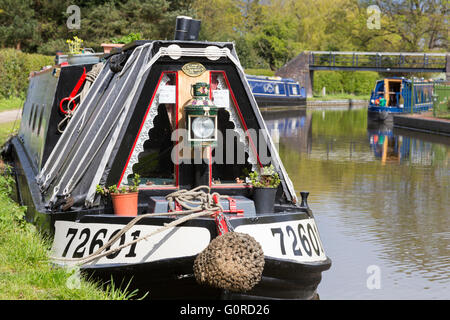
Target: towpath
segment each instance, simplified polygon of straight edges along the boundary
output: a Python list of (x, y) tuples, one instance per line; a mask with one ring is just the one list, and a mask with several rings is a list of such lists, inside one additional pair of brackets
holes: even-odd
[(21, 109), (14, 109), (16, 110), (12, 110), (0, 112), (0, 123), (5, 123), (12, 122), (16, 120), (20, 120), (21, 116)]

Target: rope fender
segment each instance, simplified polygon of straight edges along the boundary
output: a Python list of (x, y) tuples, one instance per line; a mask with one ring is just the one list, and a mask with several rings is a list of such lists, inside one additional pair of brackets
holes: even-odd
[(212, 287), (223, 289), (235, 292), (245, 292), (251, 290), (256, 284), (260, 282), (264, 266), (264, 255), (261, 245), (251, 236), (247, 234), (236, 232), (228, 232), (213, 239), (208, 246), (196, 258), (194, 264), (194, 274), (196, 279), (199, 284), (208, 285)]

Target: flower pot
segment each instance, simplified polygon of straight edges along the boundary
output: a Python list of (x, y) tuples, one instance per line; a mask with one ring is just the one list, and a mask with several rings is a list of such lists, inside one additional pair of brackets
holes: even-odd
[(104, 51), (104, 53), (110, 53), (112, 49), (116, 48), (120, 48), (124, 46), (124, 44), (116, 44), (106, 43), (102, 43), (101, 46), (103, 47)]
[(68, 56), (67, 60), (70, 65), (87, 64), (94, 64), (99, 62), (100, 58), (98, 54), (92, 53), (84, 53), (82, 54), (72, 54)]
[(112, 193), (111, 196), (112, 201), (115, 215), (122, 216), (137, 216), (138, 200), (138, 192), (133, 192), (129, 193), (117, 194)]
[(277, 188), (254, 187), (253, 188), (253, 197), (255, 208), (257, 214), (269, 213), (273, 213), (274, 211), (275, 195), (276, 197)]

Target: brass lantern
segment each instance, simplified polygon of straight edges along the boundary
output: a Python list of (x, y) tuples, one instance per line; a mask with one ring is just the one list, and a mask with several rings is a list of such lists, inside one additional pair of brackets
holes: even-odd
[(192, 146), (211, 146), (216, 144), (217, 140), (217, 117), (218, 109), (209, 98), (209, 84), (204, 82), (199, 82), (191, 85), (191, 91), (192, 99), (189, 100), (184, 108), (186, 113), (186, 125), (188, 132), (188, 140)]

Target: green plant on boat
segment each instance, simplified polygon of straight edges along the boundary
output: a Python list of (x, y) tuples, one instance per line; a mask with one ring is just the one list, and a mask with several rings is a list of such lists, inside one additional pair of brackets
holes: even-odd
[(105, 186), (97, 185), (96, 188), (96, 192), (101, 195), (105, 196), (109, 194), (124, 194), (129, 193), (138, 192), (138, 189), (140, 181), (140, 175), (136, 173), (135, 173), (132, 179), (132, 185), (128, 186), (123, 186), (119, 188), (116, 184), (112, 185), (107, 188)]
[(273, 165), (269, 165), (271, 166), (266, 166), (261, 168), (260, 172), (254, 171), (250, 172), (248, 178), (249, 176), (250, 183), (253, 187), (264, 188), (276, 188), (279, 186), (280, 182), (280, 178)]
[(117, 44), (126, 44), (132, 42), (136, 40), (141, 40), (141, 34), (139, 33), (130, 33), (129, 35), (123, 36), (119, 38), (112, 38), (111, 41), (112, 43)]

